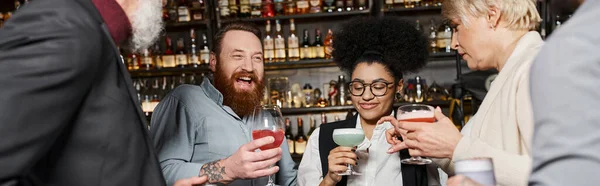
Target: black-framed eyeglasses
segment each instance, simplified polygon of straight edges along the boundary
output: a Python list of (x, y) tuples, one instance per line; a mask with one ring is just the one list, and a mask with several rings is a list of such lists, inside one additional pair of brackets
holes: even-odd
[(393, 83), (382, 81), (378, 81), (371, 83), (364, 83), (360, 81), (353, 81), (348, 84), (350, 92), (353, 96), (362, 96), (365, 91), (366, 87), (370, 87), (371, 93), (375, 96), (382, 96), (386, 95), (387, 91), (389, 88), (389, 86), (395, 84)]

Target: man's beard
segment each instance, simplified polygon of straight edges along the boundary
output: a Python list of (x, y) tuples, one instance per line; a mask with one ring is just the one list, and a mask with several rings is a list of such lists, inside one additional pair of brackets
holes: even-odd
[[(214, 75), (214, 85), (216, 89), (220, 91), (223, 95), (223, 105), (229, 106), (238, 116), (242, 117), (247, 116), (253, 113), (255, 106), (259, 105), (264, 93), (263, 91), (264, 87), (264, 83), (260, 80), (256, 74), (245, 71), (234, 73), (231, 78), (226, 76), (218, 65), (216, 71)], [(245, 76), (251, 77), (254, 85), (254, 90), (247, 91), (239, 90), (235, 89), (235, 83), (239, 77), (247, 77)]]
[(155, 43), (163, 29), (162, 10), (162, 5), (161, 0), (138, 0), (139, 5), (136, 11), (132, 14), (130, 18), (132, 27), (132, 36), (128, 44), (132, 51), (138, 52), (142, 50), (148, 48)]

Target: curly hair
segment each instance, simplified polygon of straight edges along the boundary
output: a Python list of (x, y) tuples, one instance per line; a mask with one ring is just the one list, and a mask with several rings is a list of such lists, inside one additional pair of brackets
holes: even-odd
[(341, 30), (334, 35), (332, 56), (339, 67), (344, 71), (351, 74), (359, 63), (365, 62), (370, 63), (378, 63), (384, 65), (388, 71), (392, 74), (396, 80), (402, 79), (404, 73), (411, 72), (416, 72), (426, 65), (428, 54), (427, 48), (428, 44), (427, 40), (423, 34), (416, 30), (415, 25), (411, 22), (395, 17), (370, 17), (368, 18), (356, 18), (342, 25)]

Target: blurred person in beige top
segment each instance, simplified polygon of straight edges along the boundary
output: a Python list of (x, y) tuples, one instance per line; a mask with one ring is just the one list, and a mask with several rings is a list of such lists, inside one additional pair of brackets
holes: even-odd
[[(467, 63), (470, 69), (477, 70), (497, 69), (500, 73), (493, 82), (491, 87), (478, 111), (461, 132), (457, 130), (451, 120), (442, 114), (440, 109), (436, 109), (437, 122), (433, 123), (398, 122), (392, 117), (383, 118), (380, 122), (389, 121), (397, 127), (388, 131), (388, 142), (394, 144), (389, 153), (408, 148), (411, 155), (429, 157), (450, 175), (454, 174), (453, 161), (477, 157), (491, 157), (494, 163), (496, 180), (498, 185), (516, 186), (526, 185), (531, 165), (530, 151), (533, 126), (533, 119), (529, 88), (529, 70), (533, 60), (542, 46), (543, 41), (539, 34), (535, 31), (541, 19), (537, 11), (534, 0), (454, 0), (444, 1), (442, 13), (444, 17), (452, 23), (454, 30), (452, 45)], [(404, 141), (392, 140), (402, 134)]]

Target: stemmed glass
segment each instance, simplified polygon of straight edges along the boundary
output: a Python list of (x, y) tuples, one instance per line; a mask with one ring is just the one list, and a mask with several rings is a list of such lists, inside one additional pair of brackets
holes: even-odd
[[(256, 106), (252, 116), (249, 121), (252, 122), (252, 136), (254, 140), (269, 136), (271, 136), (275, 139), (273, 143), (260, 147), (261, 150), (267, 150), (275, 148), (280, 147), (284, 138), (284, 130), (282, 118), (283, 118), (279, 107), (274, 105), (267, 105), (263, 106)], [(273, 175), (269, 175), (269, 180), (266, 186), (275, 186), (272, 176)]]
[[(364, 141), (365, 137), (364, 131), (362, 129), (356, 128), (343, 128), (339, 129), (334, 129), (333, 136), (332, 136), (335, 143), (341, 146), (346, 147), (353, 147), (359, 145)], [(343, 176), (346, 175), (361, 175), (361, 173), (353, 171), (353, 167), (351, 164), (347, 164), (347, 168), (346, 172), (337, 175)]]
[[(409, 105), (405, 105), (398, 108), (397, 114), (397, 118), (399, 121), (410, 122), (425, 122), (432, 123), (436, 121), (434, 114), (434, 109), (432, 106), (420, 104), (413, 104)], [(413, 157), (401, 160), (402, 163), (409, 164), (420, 165), (424, 165), (432, 163), (432, 160), (418, 156), (417, 157)]]

